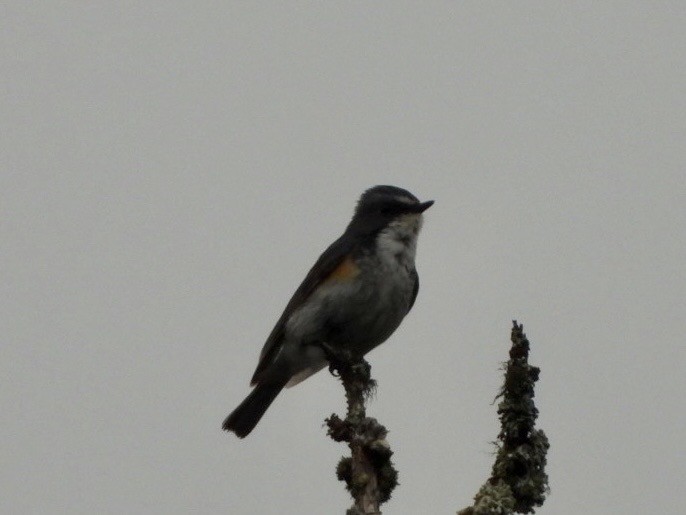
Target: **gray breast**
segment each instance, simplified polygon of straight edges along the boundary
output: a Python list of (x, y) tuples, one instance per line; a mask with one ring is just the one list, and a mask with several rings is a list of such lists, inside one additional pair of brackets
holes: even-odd
[(414, 287), (413, 262), (396, 258), (395, 253), (389, 254), (377, 252), (374, 256), (368, 255), (360, 261), (361, 276), (356, 283), (358, 287), (344, 309), (332, 314), (332, 320), (336, 321), (334, 329), (329, 337), (332, 342), (350, 346), (351, 350), (364, 354), (383, 342), (395, 331), (409, 310)]

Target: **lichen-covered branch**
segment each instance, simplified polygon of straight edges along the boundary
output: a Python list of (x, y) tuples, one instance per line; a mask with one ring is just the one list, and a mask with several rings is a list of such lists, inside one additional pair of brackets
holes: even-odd
[(397, 484), (397, 473), (391, 461), (392, 452), (386, 439), (387, 429), (375, 420), (366, 416), (365, 404), (375, 387), (375, 381), (370, 378), (370, 365), (362, 358), (339, 352), (326, 349), (331, 364), (330, 369), (337, 372), (345, 388), (347, 404), (347, 414), (344, 420), (333, 413), (326, 421), (328, 428), (328, 435), (336, 442), (347, 442), (352, 456), (341, 458), (336, 471), (338, 479), (346, 483), (346, 487), (354, 499), (354, 505), (347, 511), (347, 515), (361, 515), (380, 514), (380, 505), (389, 500), (392, 492)]
[(548, 477), (545, 471), (547, 451), (549, 447), (548, 439), (542, 430), (534, 429), (538, 411), (534, 403), (534, 386), (539, 377), (540, 369), (528, 364), (529, 342), (523, 331), (523, 326), (514, 321), (511, 336), (510, 358), (506, 364), (504, 384), (498, 396), (501, 400), (498, 406), (498, 412), (501, 423), (501, 430), (498, 436), (497, 453), (491, 476), (478, 492), (473, 505), (460, 511), (457, 515), (488, 515), (520, 513), (534, 513), (534, 508), (542, 505), (548, 490)]

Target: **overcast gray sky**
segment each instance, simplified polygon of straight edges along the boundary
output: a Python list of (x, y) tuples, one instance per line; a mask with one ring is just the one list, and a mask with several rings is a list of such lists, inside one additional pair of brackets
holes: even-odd
[(532, 344), (531, 362), (543, 368), (536, 395), (541, 426), (550, 438), (549, 470), (552, 492), (540, 514), (683, 514), (686, 471), (686, 345), (686, 4), (682, 2), (19, 2), (2, 6), (1, 198), (0, 509), (2, 513), (169, 513), (304, 514), (341, 513), (351, 504), (333, 469), (346, 449), (325, 437), (324, 417), (344, 409), (342, 386), (325, 372), (282, 394), (253, 433), (244, 442), (219, 430), (222, 420), (246, 394), (260, 348), (296, 286), (322, 250), (344, 230), (360, 192), (374, 184), (395, 184), (437, 203), (427, 214), (417, 259), (422, 285), (414, 310), (390, 340), (368, 356), (380, 389), (368, 412), (388, 427), (401, 482), (384, 514), (453, 513), (467, 504), (489, 473), (497, 427), (495, 398), (512, 319), (522, 321)]

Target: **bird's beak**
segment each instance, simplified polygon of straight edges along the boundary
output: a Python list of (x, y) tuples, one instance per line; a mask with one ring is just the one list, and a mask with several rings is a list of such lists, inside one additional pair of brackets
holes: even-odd
[(416, 207), (416, 212), (421, 213), (422, 213), (434, 204), (434, 200), (430, 200), (419, 204)]

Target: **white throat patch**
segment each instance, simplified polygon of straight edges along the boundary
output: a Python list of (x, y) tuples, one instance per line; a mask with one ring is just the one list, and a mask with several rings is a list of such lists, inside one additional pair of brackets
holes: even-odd
[(381, 231), (377, 237), (377, 249), (379, 256), (383, 262), (392, 266), (403, 266), (409, 269), (414, 267), (414, 263), (416, 251), (417, 237), (423, 222), (423, 216), (420, 214), (413, 213), (403, 215), (392, 221), (386, 228)]

